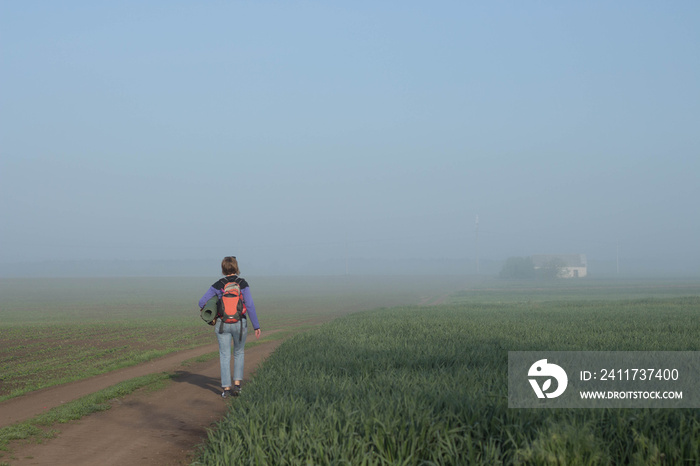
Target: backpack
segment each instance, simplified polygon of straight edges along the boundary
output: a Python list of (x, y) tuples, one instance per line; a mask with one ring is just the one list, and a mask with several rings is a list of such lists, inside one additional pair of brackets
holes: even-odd
[(241, 294), (240, 283), (239, 279), (236, 278), (232, 279), (222, 279), (223, 284), (222, 291), (222, 297), (217, 303), (217, 316), (221, 321), (219, 329), (219, 333), (223, 333), (223, 323), (235, 323), (245, 318), (246, 310)]

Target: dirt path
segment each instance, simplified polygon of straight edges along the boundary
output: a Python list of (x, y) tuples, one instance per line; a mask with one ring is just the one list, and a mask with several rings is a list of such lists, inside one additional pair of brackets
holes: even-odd
[[(112, 408), (66, 424), (55, 426), (60, 432), (56, 437), (41, 444), (14, 442), (11, 446), (11, 453), (5, 452), (0, 460), (11, 465), (124, 465), (133, 466), (142, 465), (157, 466), (189, 464), (194, 457), (196, 446), (205, 440), (207, 428), (223, 416), (227, 402), (220, 397), (219, 359), (182, 367), (181, 363), (196, 356), (219, 350), (217, 344), (180, 352), (145, 364), (86, 380), (40, 391), (0, 404), (2, 425), (28, 419), (42, 411), (137, 376), (166, 371), (176, 371), (177, 377), (164, 389), (151, 392), (139, 391), (113, 402)], [(282, 341), (275, 340), (246, 349), (244, 380), (248, 380), (259, 365)], [(245, 403), (245, 396), (228, 401)]]
[(188, 350), (177, 352), (139, 365), (118, 370), (75, 382), (39, 390), (4, 402), (0, 404), (0, 428), (29, 419), (47, 410), (90, 394), (129, 379), (155, 373), (173, 370), (186, 360), (209, 353), (218, 351), (218, 344), (213, 344)]

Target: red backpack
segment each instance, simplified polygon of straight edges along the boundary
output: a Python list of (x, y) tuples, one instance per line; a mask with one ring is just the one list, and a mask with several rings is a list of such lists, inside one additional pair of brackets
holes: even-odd
[(219, 333), (223, 333), (223, 323), (235, 323), (244, 318), (247, 310), (242, 299), (239, 279), (235, 278), (233, 279), (221, 279), (228, 281), (224, 281), (222, 291), (222, 297), (218, 302), (217, 313), (221, 320), (221, 324), (219, 329)]

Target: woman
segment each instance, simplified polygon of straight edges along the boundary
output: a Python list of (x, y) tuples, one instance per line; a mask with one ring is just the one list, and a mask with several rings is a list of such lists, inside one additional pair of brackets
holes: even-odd
[[(222, 290), (227, 283), (235, 281), (240, 287), (240, 297), (243, 301), (245, 312), (243, 317), (236, 323), (213, 322), (219, 345), (221, 382), (223, 390), (222, 397), (236, 396), (240, 395), (244, 366), (244, 349), (247, 333), (247, 316), (251, 319), (256, 338), (260, 338), (261, 332), (249, 286), (245, 279), (239, 277), (240, 272), (237, 261), (236, 256), (227, 256), (222, 260), (221, 269), (224, 277), (211, 286), (199, 301), (200, 309), (204, 307), (209, 299), (215, 296), (221, 299), (223, 294)], [(231, 373), (230, 362), (232, 341), (234, 358), (233, 387), (231, 383)]]

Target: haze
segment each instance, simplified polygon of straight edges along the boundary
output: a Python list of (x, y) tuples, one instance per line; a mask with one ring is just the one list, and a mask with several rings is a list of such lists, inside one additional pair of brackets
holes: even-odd
[(693, 1), (655, 2), (423, 2), (164, 2), (33, 1), (0, 3), (0, 216), (0, 274), (58, 273), (70, 263), (90, 263), (94, 274), (119, 273), (133, 263), (167, 263), (180, 273), (215, 273), (222, 256), (235, 254), (248, 274), (474, 273), (477, 256), (483, 273), (493, 273), (507, 257), (554, 253), (583, 253), (590, 259), (590, 274), (665, 275), (698, 275), (700, 260), (700, 3)]

